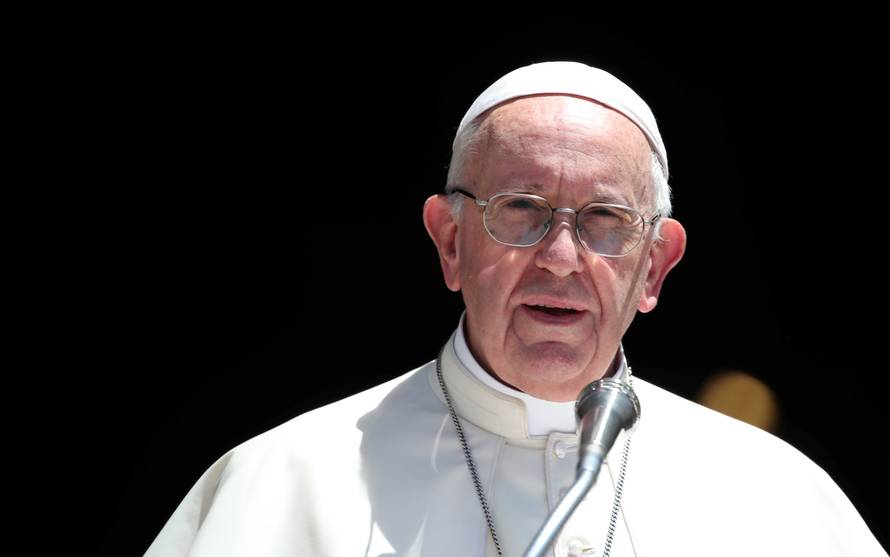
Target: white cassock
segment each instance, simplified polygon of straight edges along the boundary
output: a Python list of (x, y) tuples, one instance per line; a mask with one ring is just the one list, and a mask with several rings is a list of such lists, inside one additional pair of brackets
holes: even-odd
[[(434, 361), (387, 383), (299, 416), (230, 450), (208, 469), (189, 492), (146, 552), (148, 557), (420, 556), (465, 557), (497, 555), (462, 450), (439, 385)], [(614, 557), (887, 556), (847, 497), (821, 468), (785, 442), (756, 428), (697, 405), (634, 377), (632, 383), (641, 405), (641, 420), (632, 435), (621, 504), (610, 553)], [(459, 416), (489, 502), (495, 528), (504, 556), (520, 556), (576, 475), (577, 445), (572, 404), (535, 400), (493, 380), (474, 361), (462, 334), (463, 319), (442, 353), (442, 374)], [(612, 449), (596, 484), (562, 531), (554, 546), (555, 556), (603, 555), (624, 444), (623, 433)], [(611, 371), (626, 379), (631, 375), (620, 352)]]

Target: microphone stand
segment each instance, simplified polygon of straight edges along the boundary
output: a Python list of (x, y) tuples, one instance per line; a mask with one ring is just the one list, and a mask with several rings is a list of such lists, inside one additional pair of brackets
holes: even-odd
[(585, 387), (579, 395), (576, 404), (576, 411), (581, 428), (581, 441), (575, 482), (564, 496), (537, 533), (523, 557), (542, 557), (580, 503), (596, 482), (602, 463), (621, 430), (633, 428), (638, 420), (640, 409), (639, 402), (630, 386), (613, 379), (601, 379)]

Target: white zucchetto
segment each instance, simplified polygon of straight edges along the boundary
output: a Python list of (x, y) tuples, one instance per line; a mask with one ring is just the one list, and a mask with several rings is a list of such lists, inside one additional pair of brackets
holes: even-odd
[(567, 94), (588, 98), (605, 105), (625, 115), (641, 129), (659, 158), (667, 178), (668, 168), (666, 151), (653, 114), (646, 102), (627, 85), (608, 72), (579, 62), (565, 61), (552, 61), (533, 64), (516, 69), (501, 77), (478, 96), (464, 116), (456, 132), (453, 149), (457, 149), (457, 138), (468, 123), (487, 110), (511, 99), (536, 94)]

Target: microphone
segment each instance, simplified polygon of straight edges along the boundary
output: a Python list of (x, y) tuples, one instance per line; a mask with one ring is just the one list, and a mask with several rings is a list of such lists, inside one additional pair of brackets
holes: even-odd
[(552, 542), (584, 497), (594, 485), (603, 461), (616, 440), (621, 430), (632, 430), (637, 424), (640, 413), (640, 403), (630, 386), (618, 380), (608, 378), (596, 381), (583, 388), (576, 400), (575, 408), (580, 430), (579, 458), (574, 483), (540, 529), (525, 553), (525, 557), (540, 557), (547, 551)]
[(594, 472), (594, 479), (602, 462), (615, 442), (621, 430), (633, 431), (638, 421), (640, 413), (640, 403), (631, 387), (620, 381), (609, 378), (595, 381), (584, 388), (577, 397), (575, 408), (581, 431), (577, 473), (579, 478), (584, 469)]

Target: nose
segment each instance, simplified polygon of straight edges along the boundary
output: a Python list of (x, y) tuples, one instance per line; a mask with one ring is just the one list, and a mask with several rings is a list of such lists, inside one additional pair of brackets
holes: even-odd
[(565, 277), (575, 272), (579, 272), (582, 268), (581, 252), (584, 248), (579, 243), (574, 226), (574, 215), (566, 212), (555, 211), (553, 217), (553, 222), (551, 228), (542, 240), (536, 253), (536, 263), (539, 268), (546, 269), (560, 277)]

